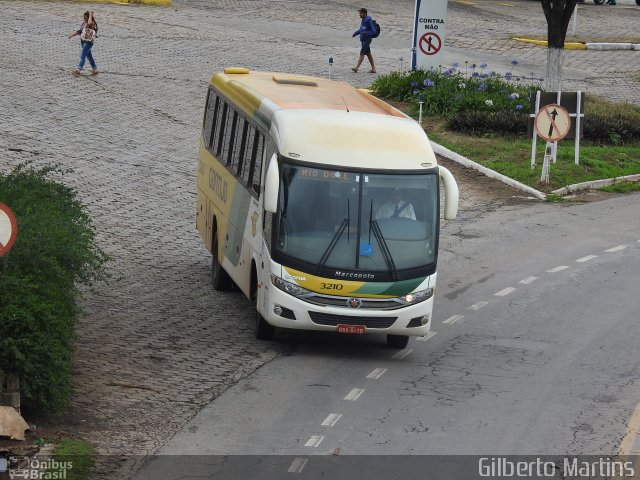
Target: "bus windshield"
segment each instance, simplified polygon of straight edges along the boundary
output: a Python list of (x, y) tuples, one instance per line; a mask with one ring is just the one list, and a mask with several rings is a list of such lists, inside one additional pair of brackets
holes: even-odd
[(437, 245), (438, 197), (438, 178), (435, 172), (399, 174), (368, 173), (300, 166), (284, 163), (282, 167), (275, 239), (275, 251), (297, 262), (306, 264), (306, 271), (317, 274), (322, 268), (363, 272), (386, 272), (396, 279), (402, 278), (402, 271), (434, 265)]

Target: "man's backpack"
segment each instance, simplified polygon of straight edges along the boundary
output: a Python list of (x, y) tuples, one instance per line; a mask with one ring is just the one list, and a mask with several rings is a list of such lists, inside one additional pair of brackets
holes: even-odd
[(377, 38), (379, 35), (381, 30), (380, 27), (379, 23), (375, 20), (372, 19), (372, 21), (375, 27), (375, 31), (376, 30), (372, 36), (372, 38)]

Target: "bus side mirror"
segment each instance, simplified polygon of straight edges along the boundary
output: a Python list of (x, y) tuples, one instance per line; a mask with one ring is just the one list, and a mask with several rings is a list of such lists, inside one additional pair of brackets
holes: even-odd
[(448, 169), (442, 166), (439, 166), (439, 174), (443, 182), (445, 190), (445, 199), (444, 218), (447, 220), (452, 220), (456, 218), (458, 208), (459, 192), (457, 184), (453, 176)]
[(277, 155), (275, 153), (271, 158), (265, 179), (264, 206), (265, 211), (276, 214), (279, 194), (279, 171), (277, 159)]

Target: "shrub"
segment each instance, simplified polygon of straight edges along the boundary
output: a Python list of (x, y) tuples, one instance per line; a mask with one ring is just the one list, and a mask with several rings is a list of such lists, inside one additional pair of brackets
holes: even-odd
[(19, 234), (12, 250), (0, 259), (0, 371), (15, 371), (20, 375), (22, 403), (26, 410), (40, 413), (61, 411), (66, 405), (71, 393), (71, 364), (74, 340), (74, 328), (79, 311), (76, 301), (79, 295), (79, 285), (90, 285), (93, 280), (103, 278), (106, 256), (97, 245), (94, 230), (87, 214), (71, 188), (49, 178), (50, 173), (64, 173), (58, 166), (49, 166), (37, 169), (25, 164), (18, 167), (8, 175), (0, 174), (0, 202), (7, 204), (16, 216)]
[(540, 88), (536, 85), (517, 85), (494, 73), (484, 73), (474, 72), (468, 77), (453, 67), (442, 72), (438, 70), (417, 70), (380, 76), (373, 82), (371, 89), (373, 94), (381, 97), (410, 103), (413, 110), (417, 112), (421, 94), (424, 99), (423, 109), (426, 114), (442, 116), (448, 118), (459, 112), (474, 111), (494, 112), (499, 111), (528, 112), (530, 107), (529, 99), (531, 94)]
[(616, 145), (640, 140), (640, 123), (630, 118), (613, 116), (614, 115), (592, 115), (587, 112), (584, 118), (583, 134), (585, 139), (606, 144), (612, 144)]
[(518, 134), (527, 131), (527, 115), (516, 111), (485, 112), (477, 111), (469, 111), (467, 112), (460, 112), (453, 115), (447, 120), (446, 126), (449, 130), (458, 131), (475, 134), (497, 133), (500, 134), (507, 133)]

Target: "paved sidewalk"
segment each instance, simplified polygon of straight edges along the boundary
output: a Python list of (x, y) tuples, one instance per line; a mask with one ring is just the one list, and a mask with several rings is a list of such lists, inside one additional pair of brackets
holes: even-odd
[[(210, 257), (202, 245), (194, 226), (196, 157), (206, 85), (213, 72), (229, 65), (321, 75), (328, 75), (328, 57), (334, 56), (333, 77), (367, 87), (375, 75), (350, 72), (360, 46), (350, 35), (358, 25), (357, 1), (333, 2), (270, 0), (178, 0), (169, 8), (101, 4), (93, 6), (101, 29), (94, 53), (101, 73), (96, 77), (75, 78), (70, 74), (79, 53), (78, 39), (68, 40), (66, 35), (79, 26), (85, 5), (76, 3), (0, 1), (0, 167), (4, 172), (23, 161), (57, 162), (74, 170), (62, 180), (77, 189), (95, 221), (101, 244), (111, 256), (112, 282), (86, 295), (75, 363), (76, 392), (66, 427), (95, 444), (100, 454), (151, 454), (202, 407), (243, 376), (291, 348), (293, 341), (274, 343), (254, 341), (252, 334), (253, 309), (240, 294), (214, 294), (210, 287)], [(474, 5), (450, 2), (447, 48), (450, 62), (487, 62), (492, 70), (507, 71), (513, 58), (520, 61), (515, 74), (543, 73), (546, 50), (508, 40), (509, 34), (538, 34), (546, 28), (538, 2), (513, 1), (514, 7), (501, 6), (498, 2), (476, 1)], [(639, 103), (640, 52), (578, 52), (567, 52), (567, 88), (577, 88)], [(398, 57), (408, 58), (414, 0), (371, 1), (367, 5), (385, 32), (372, 48), (381, 74), (400, 68)], [(510, 192), (489, 188), (479, 191), (473, 174), (463, 181), (463, 211), (480, 213)], [(640, 8), (606, 9), (611, 28), (630, 29), (637, 25)], [(585, 7), (579, 28), (601, 28), (603, 7)], [(113, 478), (112, 467), (107, 459), (95, 477)]]

